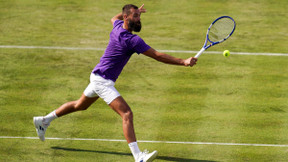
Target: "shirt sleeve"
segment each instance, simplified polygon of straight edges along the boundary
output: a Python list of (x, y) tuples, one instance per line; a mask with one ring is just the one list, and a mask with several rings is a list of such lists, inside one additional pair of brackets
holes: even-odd
[(117, 27), (115, 26), (122, 24), (124, 22), (121, 20), (118, 20), (114, 21), (113, 27)]
[(132, 44), (134, 51), (138, 54), (142, 53), (146, 51), (151, 48), (150, 46), (145, 43), (143, 39), (136, 35), (136, 36), (132, 38)]

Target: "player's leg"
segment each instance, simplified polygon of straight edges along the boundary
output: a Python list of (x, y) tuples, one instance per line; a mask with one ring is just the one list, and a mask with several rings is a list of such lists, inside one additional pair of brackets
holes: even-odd
[(58, 117), (60, 117), (76, 111), (80, 111), (85, 110), (99, 98), (98, 96), (94, 97), (88, 97), (83, 94), (82, 95), (79, 100), (75, 101), (68, 102), (64, 104), (57, 109), (56, 108), (55, 115)]
[(47, 115), (43, 117), (43, 116), (33, 118), (34, 124), (38, 135), (41, 140), (44, 141), (45, 139), (45, 134), (46, 130), (50, 124), (50, 122), (58, 117), (71, 113), (76, 111), (85, 110), (93, 103), (99, 98), (95, 91), (95, 86), (93, 83), (93, 75), (91, 75), (90, 78), (90, 83), (87, 87), (82, 95), (79, 100), (68, 102), (62, 105), (57, 109), (53, 111)]
[(50, 122), (58, 117), (60, 117), (62, 116), (76, 111), (85, 110), (100, 97), (96, 96), (97, 97), (88, 97), (83, 94), (82, 95), (79, 100), (68, 102), (64, 104), (57, 109), (53, 111), (47, 115), (46, 116), (42, 116), (34, 117), (33, 120), (37, 133), (40, 139), (40, 140), (44, 141), (45, 139), (45, 134), (47, 129), (50, 124)]
[(123, 123), (122, 123), (124, 135), (127, 141), (134, 158), (137, 162), (144, 161), (151, 161), (155, 159), (158, 153), (157, 151), (153, 151), (152, 153), (145, 152), (147, 151), (141, 152), (137, 144), (136, 137), (134, 129), (133, 120), (133, 114), (129, 106), (123, 98), (124, 97), (119, 96), (110, 103), (109, 106), (116, 112), (121, 116), (122, 120)]
[(110, 103), (109, 106), (116, 112), (121, 116), (122, 120), (123, 132), (126, 139), (128, 143), (136, 142), (136, 138), (134, 130), (133, 121), (133, 114), (129, 106), (123, 98), (124, 97), (119, 96)]

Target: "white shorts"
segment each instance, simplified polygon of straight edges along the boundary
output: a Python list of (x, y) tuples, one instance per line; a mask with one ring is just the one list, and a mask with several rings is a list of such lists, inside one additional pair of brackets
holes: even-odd
[(111, 80), (105, 79), (97, 74), (91, 73), (90, 78), (90, 82), (86, 89), (85, 88), (84, 95), (87, 97), (94, 97), (98, 96), (104, 100), (108, 105), (115, 99), (121, 95), (119, 93), (114, 86), (116, 84)]

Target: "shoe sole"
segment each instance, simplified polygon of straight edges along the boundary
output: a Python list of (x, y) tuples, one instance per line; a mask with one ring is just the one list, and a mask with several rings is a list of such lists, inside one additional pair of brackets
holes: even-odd
[(157, 157), (158, 153), (157, 151), (153, 151), (156, 152), (145, 162), (151, 162)]

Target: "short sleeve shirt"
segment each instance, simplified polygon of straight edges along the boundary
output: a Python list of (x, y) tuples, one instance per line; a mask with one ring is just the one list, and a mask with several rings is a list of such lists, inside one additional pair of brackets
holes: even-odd
[(123, 69), (125, 65), (126, 65), (133, 53), (135, 53), (139, 54), (144, 52), (151, 48), (151, 47), (144, 42), (142, 38), (141, 38), (137, 35), (133, 34), (127, 30), (122, 27), (124, 23), (122, 20), (116, 20), (113, 25), (113, 28), (110, 34), (110, 39), (107, 47), (104, 54), (103, 55), (100, 60), (99, 64), (96, 65), (92, 72), (101, 76), (106, 79), (107, 79), (111, 80), (115, 82)]

